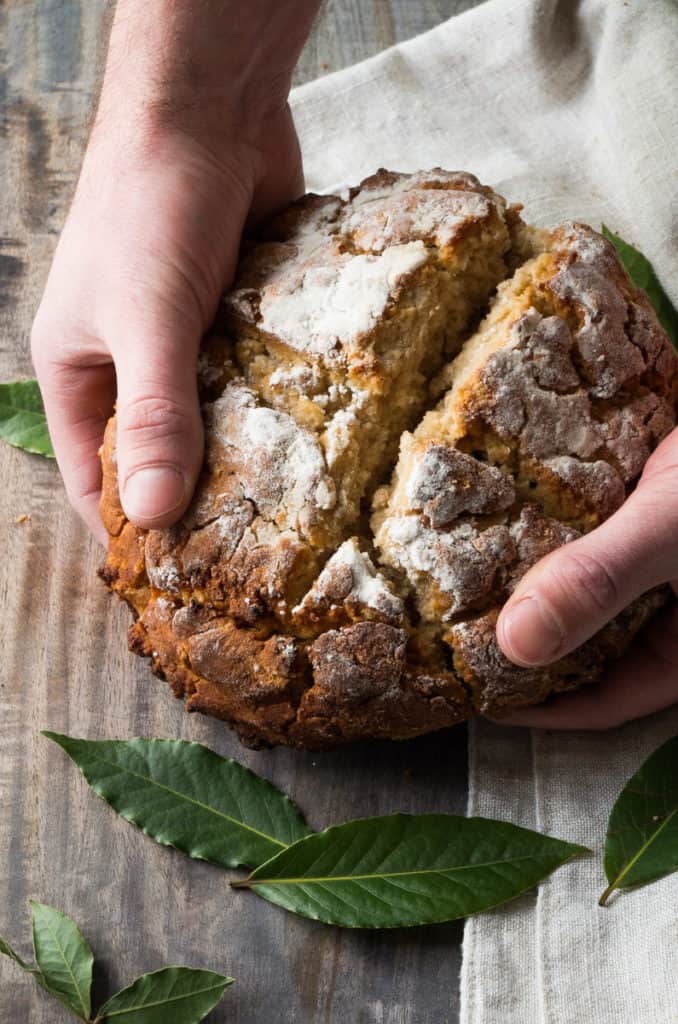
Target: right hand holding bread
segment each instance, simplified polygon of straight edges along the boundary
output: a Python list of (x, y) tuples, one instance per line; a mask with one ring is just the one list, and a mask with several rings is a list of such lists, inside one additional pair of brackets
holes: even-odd
[[(505, 654), (519, 666), (546, 665), (582, 644), (639, 595), (660, 584), (670, 582), (675, 592), (678, 579), (678, 428), (668, 435), (648, 461), (637, 486), (621, 508), (593, 532), (551, 553), (525, 575), (504, 608), (498, 622), (498, 639)], [(596, 686), (559, 697), (547, 706), (522, 709), (502, 719), (503, 723), (555, 729), (606, 729), (659, 710), (678, 701), (678, 609), (674, 602), (646, 627), (638, 637), (628, 655), (614, 663)]]

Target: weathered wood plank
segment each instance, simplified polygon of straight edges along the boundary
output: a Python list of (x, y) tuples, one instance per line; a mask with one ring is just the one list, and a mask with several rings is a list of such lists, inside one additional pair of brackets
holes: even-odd
[(299, 84), (372, 56), (388, 46), (426, 31), (448, 18), (477, 4), (480, 0), (325, 0), (319, 17), (296, 70), (295, 84)]
[[(463, 731), (410, 744), (361, 746), (328, 755), (245, 751), (219, 723), (187, 715), (142, 663), (125, 652), (126, 611), (108, 597), (94, 574), (101, 555), (67, 506), (55, 465), (0, 445), (0, 648), (0, 865), (0, 931), (27, 953), (29, 944), (28, 896), (38, 897), (74, 915), (93, 944), (100, 964), (95, 982), (99, 998), (138, 973), (175, 961), (224, 969), (239, 981), (210, 1020), (252, 1024), (267, 1021), (404, 1024), (455, 1019), (460, 926), (381, 933), (342, 932), (296, 918), (246, 893), (230, 894), (224, 872), (158, 847), (121, 820), (91, 794), (63, 754), (38, 735), (45, 727), (91, 737), (178, 736), (200, 740), (269, 777), (298, 800), (314, 826), (358, 816), (395, 811), (462, 811), (465, 799)], [(75, 181), (105, 36), (106, 0), (10, 0), (0, 7), (0, 380), (31, 374), (27, 335)], [(367, 56), (397, 40), (430, 27), (470, 2), (330, 0), (323, 11), (296, 73), (299, 82)], [(0, 1019), (45, 1024), (61, 1019), (57, 1008), (9, 963), (0, 962)]]

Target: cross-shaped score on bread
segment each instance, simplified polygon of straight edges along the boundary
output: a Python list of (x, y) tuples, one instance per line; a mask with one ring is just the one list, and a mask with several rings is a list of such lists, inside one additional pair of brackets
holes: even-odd
[(502, 655), (493, 630), (500, 608), (521, 576), (544, 554), (596, 527), (621, 505), (655, 446), (672, 428), (678, 379), (676, 357), (645, 296), (632, 285), (609, 243), (587, 226), (569, 223), (550, 231), (530, 228), (502, 198), (470, 175), (439, 170), (408, 175), (380, 171), (344, 196), (306, 196), (269, 223), (245, 251), (238, 277), (202, 350), (199, 375), (206, 432), (206, 459), (194, 500), (178, 526), (165, 530), (141, 531), (126, 520), (117, 495), (114, 419), (105, 440), (102, 516), (111, 538), (103, 578), (137, 613), (130, 643), (193, 709), (232, 722), (246, 741), (320, 748), (364, 737), (409, 737), (456, 723), (479, 711), (494, 715), (593, 680), (666, 598), (661, 588), (641, 598), (576, 652), (542, 669), (519, 669)]

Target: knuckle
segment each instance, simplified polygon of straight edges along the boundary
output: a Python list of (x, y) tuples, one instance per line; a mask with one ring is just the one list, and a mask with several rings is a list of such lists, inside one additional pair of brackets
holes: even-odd
[(186, 434), (192, 427), (190, 414), (180, 403), (168, 397), (152, 396), (137, 396), (128, 401), (118, 412), (119, 431), (138, 444), (143, 445), (161, 438), (175, 438)]
[(71, 506), (78, 510), (92, 497), (99, 497), (101, 492), (101, 484), (100, 480), (94, 484), (80, 480), (76, 480), (74, 484), (66, 488), (67, 497)]
[(595, 556), (587, 552), (579, 552), (571, 551), (560, 571), (561, 578), (567, 592), (575, 597), (578, 603), (595, 612), (605, 611), (618, 603), (620, 596), (619, 587), (612, 572)]

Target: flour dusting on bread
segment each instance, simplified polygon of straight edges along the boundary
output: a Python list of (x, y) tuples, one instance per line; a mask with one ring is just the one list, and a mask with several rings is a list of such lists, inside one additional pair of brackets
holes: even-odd
[(103, 578), (135, 611), (129, 642), (193, 709), (232, 722), (246, 742), (320, 748), (367, 737), (407, 738), (454, 724), (480, 712), (494, 715), (594, 680), (667, 597), (661, 589), (640, 598), (579, 650), (549, 666), (527, 671), (508, 662), (497, 644), (495, 626), (502, 605), (525, 572), (546, 554), (595, 528), (623, 503), (655, 447), (675, 425), (678, 360), (645, 295), (632, 285), (610, 244), (588, 226), (572, 222), (549, 230), (530, 228), (504, 199), (470, 174), (439, 169), (409, 175), (381, 171), (339, 196), (306, 196), (283, 211), (245, 245), (235, 283), (200, 353), (198, 379), (206, 432), (204, 465), (192, 504), (172, 529), (140, 531), (125, 519), (117, 492), (114, 419), (106, 427), (102, 516), (111, 538)]

